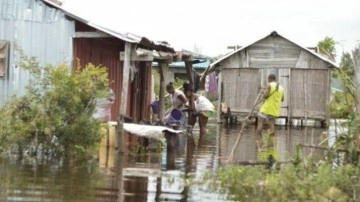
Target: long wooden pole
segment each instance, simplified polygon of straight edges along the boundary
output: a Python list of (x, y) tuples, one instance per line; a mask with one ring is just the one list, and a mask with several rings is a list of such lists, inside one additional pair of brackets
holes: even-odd
[(221, 111), (222, 95), (222, 74), (224, 73), (220, 72), (218, 75), (218, 99), (217, 114), (217, 123), (221, 123)]
[(356, 85), (356, 110), (357, 114), (360, 114), (360, 80), (360, 46), (359, 46), (353, 51), (354, 67), (354, 68), (356, 80), (355, 79)]
[(288, 108), (287, 113), (288, 111), (287, 121), (288, 126), (289, 124), (289, 129), (291, 125), (292, 107), (292, 95), (290, 91), (291, 88), (292, 90), (292, 88), (291, 84), (292, 86), (291, 80), (292, 76), (291, 72), (291, 68), (289, 68), (289, 76), (288, 85), (288, 89), (287, 94), (288, 92), (288, 98), (287, 102)]
[(241, 128), (236, 141), (228, 158), (228, 162), (232, 162), (233, 161), (233, 157), (235, 150), (237, 147), (243, 135), (243, 132), (245, 128), (249, 122), (249, 119), (250, 117), (253, 113), (258, 104), (260, 103), (262, 95), (262, 92), (260, 92), (257, 97), (254, 103), (254, 105), (252, 109), (248, 115), (246, 117), (244, 121), (241, 125)]

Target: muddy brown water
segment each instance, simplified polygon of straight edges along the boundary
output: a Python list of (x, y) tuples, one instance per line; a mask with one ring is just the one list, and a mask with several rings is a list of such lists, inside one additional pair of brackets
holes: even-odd
[[(236, 125), (226, 127), (213, 121), (208, 124), (208, 135), (200, 136), (195, 126), (193, 137), (189, 137), (184, 135), (180, 136), (175, 149), (170, 152), (163, 151), (158, 153), (143, 153), (139, 155), (135, 152), (127, 153), (123, 156), (119, 156), (114, 149), (101, 148), (98, 162), (88, 162), (70, 166), (63, 162), (47, 162), (33, 159), (29, 159), (21, 161), (0, 159), (0, 201), (67, 201), (71, 202), (78, 201), (95, 201), (138, 202), (161, 201), (215, 201), (222, 202), (226, 201), (225, 197), (208, 191), (205, 186), (197, 185), (186, 186), (187, 181), (185, 175), (195, 179), (201, 179), (202, 174), (209, 171), (213, 171), (225, 164), (227, 158), (236, 140), (240, 126)], [(281, 161), (287, 160), (294, 155), (296, 143), (317, 144), (321, 141), (321, 134), (327, 129), (315, 128), (298, 128), (286, 129), (279, 126), (276, 131), (276, 136), (273, 140), (274, 152), (277, 159)], [(254, 126), (250, 126), (246, 130), (234, 155), (234, 161), (255, 161), (261, 158), (257, 149)], [(322, 155), (322, 151), (316, 149), (304, 148), (303, 155)]]

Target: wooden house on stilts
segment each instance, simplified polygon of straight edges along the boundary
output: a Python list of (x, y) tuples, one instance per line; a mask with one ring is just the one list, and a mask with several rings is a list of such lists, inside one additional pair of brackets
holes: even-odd
[(219, 90), (219, 100), (229, 106), (233, 114), (239, 116), (248, 114), (252, 109), (257, 96), (261, 89), (266, 84), (268, 74), (275, 74), (279, 83), (285, 88), (285, 99), (282, 104), (280, 118), (285, 118), (287, 124), (293, 119), (310, 119), (317, 120), (324, 124), (328, 118), (328, 104), (330, 96), (330, 80), (332, 68), (337, 68), (337, 64), (330, 60), (318, 54), (317, 52), (301, 46), (280, 35), (274, 31), (265, 37), (247, 46), (242, 47), (213, 62), (205, 71), (203, 76), (210, 72), (215, 71), (219, 72), (218, 76)]

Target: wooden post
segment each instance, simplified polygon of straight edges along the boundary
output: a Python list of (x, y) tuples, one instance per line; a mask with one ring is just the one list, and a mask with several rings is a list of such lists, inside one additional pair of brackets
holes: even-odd
[(291, 76), (292, 78), (291, 72), (291, 68), (289, 68), (289, 72), (288, 87), (288, 92), (287, 90), (288, 96), (287, 94), (288, 98), (287, 100), (288, 104), (287, 102), (288, 106), (288, 111), (287, 109), (288, 114), (287, 118), (287, 122), (289, 125), (289, 129), (291, 126), (291, 117), (292, 103), (291, 88), (292, 90), (291, 85)]
[(124, 178), (123, 174), (124, 162), (124, 155), (116, 155), (116, 176), (117, 180), (116, 180), (118, 191), (118, 200), (120, 201), (124, 201), (125, 196), (124, 195)]
[[(327, 87), (328, 85), (326, 96), (326, 106), (329, 106), (331, 90), (331, 71), (330, 69), (326, 70), (328, 71), (327, 82)], [(326, 127), (329, 127), (330, 125), (330, 118), (329, 107), (326, 107), (326, 111), (325, 118)], [(316, 125), (316, 120), (315, 122), (315, 127)]]
[(192, 62), (190, 61), (185, 61), (185, 65), (186, 69), (187, 77), (189, 81), (190, 86), (193, 87), (194, 87), (194, 77), (192, 69), (193, 69), (192, 66)]
[(222, 72), (219, 72), (218, 77), (218, 99), (217, 114), (217, 123), (221, 123), (221, 110), (222, 94)]
[(126, 41), (125, 46), (125, 53), (123, 65), (123, 77), (122, 84), (121, 99), (119, 117), (117, 121), (118, 125), (117, 126), (117, 133), (118, 131), (117, 140), (117, 148), (120, 153), (124, 153), (124, 128), (123, 130), (124, 116), (126, 115), (128, 91), (129, 82), (130, 68), (130, 64), (131, 54), (132, 44)]
[(160, 108), (159, 115), (159, 119), (161, 122), (164, 118), (165, 108), (165, 82), (164, 73), (167, 69), (168, 63), (160, 62), (159, 61), (159, 66), (160, 84), (159, 101)]
[(358, 115), (360, 112), (360, 78), (360, 46), (358, 46), (353, 52), (354, 66), (356, 87), (356, 111)]

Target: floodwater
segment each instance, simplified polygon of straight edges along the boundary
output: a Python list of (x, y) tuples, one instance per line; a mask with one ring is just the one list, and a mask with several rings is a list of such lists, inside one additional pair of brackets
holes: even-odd
[[(0, 201), (64, 201), (68, 202), (82, 201), (86, 202), (90, 201), (139, 202), (162, 201), (215, 201), (222, 202), (226, 201), (225, 197), (208, 191), (205, 186), (199, 185), (186, 186), (190, 179), (201, 179), (202, 174), (209, 171), (213, 171), (225, 164), (238, 136), (240, 125), (225, 126), (220, 124), (216, 124), (215, 120), (211, 120), (208, 126), (208, 135), (200, 136), (196, 127), (193, 136), (180, 135), (174, 151), (147, 152), (137, 152), (135, 148), (121, 156), (112, 148), (101, 148), (98, 161), (85, 162), (77, 164), (64, 162), (51, 162), (33, 159), (29, 159), (21, 161), (0, 159)], [(318, 127), (296, 128), (287, 129), (279, 126), (276, 131), (276, 135), (272, 140), (273, 155), (280, 161), (289, 160), (295, 153), (297, 144), (317, 145), (325, 138), (324, 129)], [(257, 161), (262, 156), (257, 147), (254, 126), (249, 126), (245, 131), (239, 144), (234, 153), (234, 162), (245, 161)], [(323, 150), (306, 147), (302, 150), (304, 155), (323, 155)], [(156, 147), (157, 143), (152, 141), (151, 146)]]

